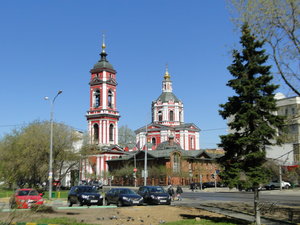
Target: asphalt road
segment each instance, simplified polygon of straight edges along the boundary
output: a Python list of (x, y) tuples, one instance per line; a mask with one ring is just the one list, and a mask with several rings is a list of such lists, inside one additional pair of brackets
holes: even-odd
[[(201, 202), (231, 201), (253, 203), (254, 199), (254, 195), (253, 192), (241, 192), (237, 191), (233, 192), (221, 191), (220, 190), (216, 192), (213, 189), (208, 191), (196, 191), (198, 192), (185, 191), (181, 197), (200, 203)], [(270, 191), (260, 191), (260, 202), (267, 202), (272, 203), (289, 206), (300, 206), (300, 190), (285, 190), (281, 191), (277, 190)]]

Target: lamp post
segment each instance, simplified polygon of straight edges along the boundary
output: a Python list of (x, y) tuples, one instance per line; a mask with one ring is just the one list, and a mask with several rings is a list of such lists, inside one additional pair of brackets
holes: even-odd
[[(49, 163), (49, 199), (53, 198), (52, 197), (52, 188), (53, 174), (52, 167), (53, 161), (52, 157), (53, 153), (53, 121), (54, 107), (54, 103), (56, 99), (62, 92), (62, 90), (59, 90), (55, 97), (54, 97), (52, 101), (50, 101), (51, 105), (50, 118), (50, 146)], [(43, 99), (48, 100), (49, 100), (49, 97), (46, 97)]]
[(147, 131), (148, 133), (147, 128), (148, 125), (146, 125), (145, 141), (145, 151), (144, 166), (144, 186), (147, 186), (147, 179), (148, 175), (147, 166), (147, 154), (148, 148), (147, 143), (148, 145), (147, 136)]

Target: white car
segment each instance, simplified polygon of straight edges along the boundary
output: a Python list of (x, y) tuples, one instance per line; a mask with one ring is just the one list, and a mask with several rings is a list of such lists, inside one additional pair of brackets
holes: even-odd
[[(266, 184), (265, 187), (267, 190), (272, 190), (276, 188), (280, 188), (280, 182), (278, 181), (274, 181), (270, 182), (267, 186)], [(291, 186), (292, 185), (288, 182), (282, 181), (281, 184), (281, 188), (285, 189), (289, 189)]]

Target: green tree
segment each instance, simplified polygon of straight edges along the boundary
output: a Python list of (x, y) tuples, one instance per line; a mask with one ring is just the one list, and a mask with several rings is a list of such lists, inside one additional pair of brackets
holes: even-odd
[(300, 89), (300, 72), (299, 68), (300, 54), (300, 0), (228, 0), (230, 8), (233, 13), (233, 19), (239, 28), (242, 23), (247, 22), (253, 31), (260, 39), (265, 40), (270, 48), (270, 52), (271, 58), (276, 66), (278, 73), (288, 87), (300, 97), (299, 87)]
[(267, 181), (267, 172), (263, 166), (266, 160), (266, 146), (271, 145), (276, 136), (276, 128), (281, 128), (283, 125), (283, 118), (274, 114), (277, 110), (273, 92), (279, 87), (271, 83), (273, 77), (270, 73), (270, 66), (265, 66), (268, 57), (262, 49), (264, 42), (258, 40), (251, 34), (248, 24), (242, 25), (242, 34), (240, 42), (242, 46), (241, 53), (236, 50), (233, 51), (233, 63), (227, 68), (234, 78), (228, 81), (227, 85), (235, 91), (236, 95), (229, 97), (227, 103), (220, 105), (222, 109), (219, 112), (224, 119), (229, 119), (228, 125), (232, 133), (221, 136), (221, 142), (220, 146), (225, 150), (225, 155), (218, 160), (224, 168), (221, 177), (231, 188), (236, 186), (249, 187), (253, 187), (255, 198), (255, 208), (257, 224), (260, 224), (260, 217), (258, 203), (259, 198), (258, 186)]
[[(26, 184), (29, 186), (34, 186), (48, 180), (49, 166), (50, 131), (50, 126), (49, 122), (34, 121), (28, 125), (18, 130), (14, 130), (11, 134), (4, 136), (0, 142), (0, 154), (1, 158), (0, 165), (0, 177), (2, 177), (11, 185), (15, 184), (22, 186)], [(79, 138), (75, 131), (67, 125), (59, 123), (54, 123), (53, 130), (53, 167), (54, 177), (61, 179), (78, 162), (79, 156), (74, 149), (74, 144)]]

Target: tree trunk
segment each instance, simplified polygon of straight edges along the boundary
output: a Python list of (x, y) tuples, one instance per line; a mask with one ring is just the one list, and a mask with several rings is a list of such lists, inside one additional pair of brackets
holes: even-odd
[(261, 217), (260, 213), (259, 198), (259, 191), (257, 187), (255, 187), (254, 190), (254, 203), (255, 219), (256, 225), (261, 225)]

